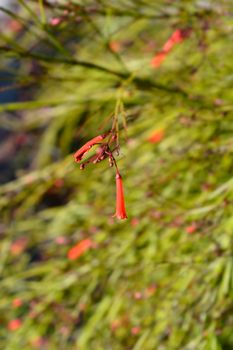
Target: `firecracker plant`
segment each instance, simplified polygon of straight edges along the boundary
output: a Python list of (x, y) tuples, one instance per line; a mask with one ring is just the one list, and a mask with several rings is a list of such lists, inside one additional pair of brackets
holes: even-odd
[(233, 254), (232, 250), (233, 236), (233, 127), (232, 58), (233, 46), (232, 3), (226, 0), (69, 0), (20, 0), (3, 2), (0, 6), (0, 234), (0, 349), (19, 350), (227, 350), (233, 349)]

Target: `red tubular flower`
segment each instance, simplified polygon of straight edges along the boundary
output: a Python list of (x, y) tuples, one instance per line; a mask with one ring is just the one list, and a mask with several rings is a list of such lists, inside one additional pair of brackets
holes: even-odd
[(123, 187), (122, 178), (118, 171), (116, 175), (116, 212), (114, 216), (115, 216), (119, 219), (126, 219), (127, 217), (125, 206), (124, 198)]
[(90, 140), (86, 143), (78, 150), (76, 152), (74, 155), (75, 160), (76, 162), (80, 162), (85, 154), (95, 145), (101, 142), (108, 135), (106, 134), (102, 134), (104, 135), (99, 135)]
[(81, 241), (69, 250), (67, 255), (69, 260), (74, 260), (78, 258), (82, 255), (88, 250), (92, 247), (93, 247), (93, 241), (92, 243), (91, 239), (85, 239)]
[(172, 33), (172, 34), (168, 40), (167, 40), (162, 49), (164, 53), (165, 52), (169, 52), (173, 47), (175, 45), (181, 42), (185, 39), (184, 31), (183, 31), (179, 29)]
[(174, 31), (170, 37), (165, 43), (162, 48), (162, 51), (157, 54), (152, 58), (151, 62), (151, 66), (154, 68), (158, 68), (162, 63), (165, 59), (168, 54), (176, 44), (180, 43), (190, 35), (191, 30), (189, 29), (176, 29), (178, 30)]

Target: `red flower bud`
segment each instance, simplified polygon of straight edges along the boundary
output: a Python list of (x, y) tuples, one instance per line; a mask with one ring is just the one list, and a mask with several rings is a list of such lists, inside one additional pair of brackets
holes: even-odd
[(95, 145), (101, 142), (108, 135), (106, 134), (102, 134), (104, 135), (99, 135), (90, 140), (86, 143), (78, 150), (76, 152), (74, 155), (75, 160), (76, 162), (80, 162), (85, 154)]
[(125, 206), (124, 198), (123, 187), (122, 178), (118, 171), (116, 175), (116, 212), (114, 216), (115, 216), (119, 219), (126, 219), (127, 217)]

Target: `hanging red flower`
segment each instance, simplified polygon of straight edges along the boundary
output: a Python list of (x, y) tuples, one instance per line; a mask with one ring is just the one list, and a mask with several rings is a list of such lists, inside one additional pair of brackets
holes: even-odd
[(115, 216), (119, 219), (126, 219), (127, 217), (125, 206), (124, 195), (123, 189), (123, 185), (122, 178), (118, 171), (117, 170), (116, 177), (116, 212), (114, 216)]
[[(86, 153), (95, 145), (99, 145), (94, 155), (93, 155), (86, 160), (81, 163), (80, 169), (84, 169), (87, 164), (90, 163), (96, 164), (102, 161), (107, 158), (109, 159), (109, 167), (115, 166), (116, 170), (116, 211), (115, 216), (119, 219), (126, 219), (127, 217), (125, 206), (123, 188), (122, 179), (119, 173), (116, 161), (113, 154), (114, 150), (118, 155), (119, 149), (118, 138), (116, 129), (115, 125), (111, 130), (105, 134), (96, 136), (92, 139), (86, 143), (74, 154), (74, 158), (76, 162), (80, 162), (83, 158)], [(92, 242), (89, 240), (84, 240), (71, 249), (68, 253), (68, 258), (72, 260), (77, 258), (81, 255), (88, 249), (92, 246)], [(107, 141), (102, 141), (108, 136), (106, 135), (110, 135)]]

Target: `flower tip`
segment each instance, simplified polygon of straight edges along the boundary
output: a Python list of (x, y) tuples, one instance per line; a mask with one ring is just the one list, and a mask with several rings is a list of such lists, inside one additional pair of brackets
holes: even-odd
[(113, 217), (115, 217), (120, 220), (128, 219), (127, 215), (125, 214), (114, 214)]
[(155, 69), (160, 67), (160, 66), (163, 62), (165, 59), (167, 54), (165, 52), (161, 52), (157, 54), (152, 58), (152, 59), (150, 63), (152, 68), (156, 68)]

